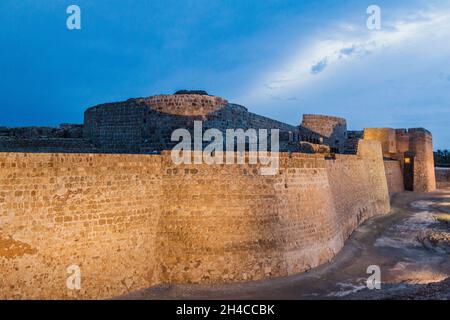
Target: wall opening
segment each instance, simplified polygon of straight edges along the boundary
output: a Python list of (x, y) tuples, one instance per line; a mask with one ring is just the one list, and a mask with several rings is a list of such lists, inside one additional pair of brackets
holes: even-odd
[(404, 178), (405, 190), (408, 191), (414, 191), (414, 154), (411, 152), (406, 152), (404, 155)]

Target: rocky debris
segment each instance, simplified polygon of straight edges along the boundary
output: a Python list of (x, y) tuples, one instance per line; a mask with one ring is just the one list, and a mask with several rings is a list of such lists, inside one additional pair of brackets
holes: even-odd
[(300, 152), (305, 153), (311, 153), (309, 154), (318, 153), (330, 153), (331, 151), (330, 147), (325, 145), (316, 144), (308, 142), (301, 141), (299, 144), (300, 145), (299, 150)]
[(434, 251), (441, 252), (450, 253), (450, 233), (441, 231), (430, 230), (422, 232), (418, 236), (418, 241), (426, 248)]

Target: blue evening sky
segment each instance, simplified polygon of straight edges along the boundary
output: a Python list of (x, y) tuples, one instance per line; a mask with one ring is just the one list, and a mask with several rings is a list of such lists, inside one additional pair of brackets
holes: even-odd
[[(450, 148), (450, 1), (417, 0), (399, 1), (361, 0), (338, 1), (264, 0), (147, 0), (0, 0), (0, 126), (56, 125), (63, 122), (82, 123), (84, 109), (96, 104), (172, 92), (179, 89), (201, 89), (247, 107), (251, 111), (296, 125), (300, 123), (302, 113), (331, 114), (347, 118), (350, 130), (366, 127), (425, 127), (433, 132), (436, 148)], [(371, 3), (381, 7), (382, 27), (380, 31), (371, 31), (366, 28), (367, 8)], [(66, 7), (76, 3), (81, 9), (82, 30), (66, 29)]]

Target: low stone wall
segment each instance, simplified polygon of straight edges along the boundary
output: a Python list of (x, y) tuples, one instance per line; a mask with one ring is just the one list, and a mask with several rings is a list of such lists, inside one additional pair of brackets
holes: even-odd
[(404, 181), (401, 166), (399, 161), (385, 160), (384, 163), (385, 170), (387, 181), (389, 193), (391, 195), (405, 191), (404, 185)]
[(436, 176), (436, 181), (438, 190), (439, 189), (445, 188), (449, 188), (450, 186), (450, 168), (436, 168), (435, 170)]
[[(173, 165), (169, 154), (153, 155), (45, 154), (0, 153), (0, 274), (0, 298), (108, 298), (160, 283), (208, 283), (253, 280), (302, 272), (330, 260), (342, 248), (344, 241), (359, 223), (372, 216), (389, 212), (389, 199), (380, 146), (362, 141), (357, 156), (342, 156), (328, 160), (325, 155), (281, 154), (279, 174), (272, 176), (261, 176), (259, 165)], [(81, 268), (81, 290), (73, 291), (66, 288), (67, 268), (72, 264)]]
[[(160, 156), (122, 155), (55, 154), (0, 153), (0, 299), (104, 298), (113, 296), (154, 284), (157, 280), (156, 268), (155, 241), (160, 211), (159, 206), (161, 195)], [(78, 265), (81, 270), (81, 291), (68, 290), (66, 286), (67, 268), (71, 265)]]

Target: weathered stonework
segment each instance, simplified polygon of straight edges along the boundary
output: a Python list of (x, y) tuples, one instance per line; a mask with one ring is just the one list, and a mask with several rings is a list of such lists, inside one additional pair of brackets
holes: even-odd
[(433, 150), (432, 136), (430, 132), (424, 129), (409, 129), (408, 131), (410, 138), (410, 149), (414, 156), (414, 191), (421, 192), (430, 192), (436, 190), (436, 185), (435, 170)]
[[(0, 259), (0, 299), (109, 298), (161, 283), (216, 283), (253, 280), (289, 275), (307, 270), (332, 259), (355, 228), (367, 218), (390, 212), (389, 195), (403, 191), (403, 166), (406, 152), (413, 152), (415, 157), (414, 178), (416, 191), (431, 191), (433, 186), (431, 134), (424, 130), (367, 129), (364, 139), (361, 132), (347, 132), (345, 119), (326, 116), (305, 115), (301, 126), (293, 126), (249, 112), (246, 108), (200, 92), (181, 91), (174, 95), (162, 95), (97, 106), (86, 110), (84, 126), (64, 125), (57, 129), (45, 128), (0, 129)], [(194, 121), (202, 121), (204, 129), (280, 129), (280, 169), (274, 176), (261, 175), (261, 164), (173, 164), (169, 151), (177, 142), (169, 141), (173, 131), (182, 127), (192, 132)], [(69, 290), (66, 285), (69, 265), (79, 265), (81, 272), (81, 290)]]
[(389, 194), (392, 195), (398, 193), (404, 192), (405, 190), (402, 169), (399, 161), (391, 160), (385, 160), (384, 163), (387, 182), (388, 186)]
[[(272, 176), (261, 176), (258, 165), (173, 165), (169, 154), (155, 155), (45, 154), (0, 153), (0, 216), (1, 242), (4, 246), (0, 253), (0, 298), (108, 298), (160, 283), (207, 283), (254, 280), (302, 272), (330, 260), (342, 247), (345, 240), (356, 226), (368, 217), (389, 212), (389, 200), (381, 155), (375, 157), (377, 144), (365, 146), (362, 150), (375, 150), (357, 155), (338, 156), (335, 160), (319, 154), (281, 154), (279, 174)], [(67, 266), (80, 265), (82, 282), (80, 291), (73, 291), (66, 288)]]
[[(155, 283), (157, 275), (155, 243), (160, 212), (161, 188), (161, 161), (159, 156), (122, 155), (0, 153), (0, 240), (2, 247), (0, 254), (0, 299), (75, 298), (92, 298), (109, 297)], [(82, 288), (80, 292), (68, 290), (66, 286), (67, 267), (74, 264), (80, 266), (82, 273)]]
[(201, 121), (204, 129), (216, 128), (224, 133), (228, 129), (280, 129), (280, 149), (284, 151), (299, 149), (298, 145), (293, 144), (294, 140), (298, 141), (300, 128), (248, 112), (245, 107), (229, 103), (222, 98), (204, 95), (178, 94), (176, 95), (163, 95), (140, 99), (131, 99), (123, 102), (101, 105), (87, 109), (85, 114), (84, 137), (94, 145), (96, 149), (108, 152), (133, 153), (154, 153), (172, 149), (178, 142), (171, 142), (171, 135), (177, 129), (187, 129), (193, 135), (194, 121)]
[[(368, 140), (379, 141), (382, 145), (383, 155), (386, 157), (394, 157), (398, 153), (397, 148), (397, 142), (396, 133), (395, 129), (387, 128), (366, 128), (364, 131), (364, 139)], [(409, 141), (408, 143), (407, 150), (409, 147)]]
[(432, 136), (430, 132), (422, 128), (408, 129), (374, 128), (366, 128), (364, 131), (364, 139), (374, 141), (378, 141), (382, 144), (383, 156), (388, 159), (399, 161), (401, 166), (402, 174), (404, 174), (405, 164), (405, 159), (410, 158), (413, 165), (412, 179), (413, 191), (420, 192), (428, 192), (436, 190), (436, 182), (434, 170), (434, 162)]
[(323, 141), (323, 143), (331, 147), (334, 152), (339, 153), (343, 153), (344, 151), (347, 138), (347, 124), (345, 119), (331, 116), (317, 115), (305, 114), (302, 121), (301, 128), (305, 131), (309, 131), (313, 133), (318, 134)]

